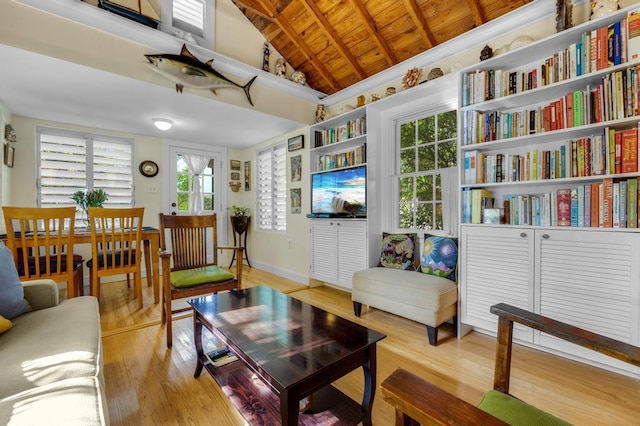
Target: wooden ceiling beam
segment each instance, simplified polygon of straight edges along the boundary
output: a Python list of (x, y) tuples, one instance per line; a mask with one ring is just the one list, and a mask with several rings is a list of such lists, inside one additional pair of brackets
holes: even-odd
[(315, 1), (302, 0), (302, 2), (309, 13), (313, 15), (317, 23), (329, 40), (349, 64), (353, 70), (358, 76), (360, 80), (366, 78), (367, 76), (363, 69), (357, 62), (345, 44), (332, 28), (330, 24), (322, 12), (318, 7)]
[(282, 29), (289, 39), (309, 61), (311, 66), (315, 68), (334, 91), (336, 91), (342, 88), (324, 65), (310, 49), (306, 43), (302, 40), (290, 24), (285, 20), (280, 19), (280, 14), (270, 2), (269, 0), (257, 0), (260, 5), (267, 11), (273, 21)]
[(468, 0), (467, 3), (469, 7), (475, 26), (478, 27), (485, 23), (485, 18), (480, 4), (478, 0)]
[(259, 4), (254, 0), (232, 0), (232, 1), (238, 9), (244, 8), (252, 12), (269, 21), (273, 22), (273, 18), (269, 15), (267, 11), (262, 8), (260, 4)]
[(362, 2), (362, 0), (351, 0), (355, 7), (361, 19), (372, 39), (376, 42), (390, 66), (392, 66), (398, 63), (397, 57), (388, 44), (385, 39), (381, 38), (377, 30), (375, 23)]
[(423, 14), (414, 0), (404, 0), (406, 8), (421, 36), (426, 43), (428, 48), (433, 47), (437, 45), (437, 41), (433, 34), (430, 30), (425, 18)]

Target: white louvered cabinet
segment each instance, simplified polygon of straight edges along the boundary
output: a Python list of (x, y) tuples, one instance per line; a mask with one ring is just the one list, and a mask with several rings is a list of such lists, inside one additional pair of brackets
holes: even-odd
[[(636, 345), (640, 345), (640, 267), (638, 261), (640, 254), (640, 234), (634, 232), (595, 230), (564, 230), (548, 228), (462, 226), (460, 245), (461, 249), (460, 268), (460, 292), (461, 322), (481, 331), (495, 334), (497, 327), (497, 317), (489, 312), (489, 307), (496, 303), (504, 302), (619, 340)], [(640, 369), (598, 354), (538, 332), (526, 331), (516, 325), (513, 336), (521, 341), (638, 374)]]
[(349, 219), (345, 220), (325, 219), (312, 219), (311, 224), (311, 264), (310, 277), (315, 279), (339, 286), (351, 291), (353, 272), (368, 268), (367, 231), (367, 220)]

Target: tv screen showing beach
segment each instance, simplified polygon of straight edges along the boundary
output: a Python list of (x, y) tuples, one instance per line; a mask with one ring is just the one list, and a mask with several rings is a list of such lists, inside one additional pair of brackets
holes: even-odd
[(323, 213), (353, 215), (366, 215), (366, 168), (363, 166), (349, 169), (338, 170), (314, 174), (312, 177), (312, 213)]

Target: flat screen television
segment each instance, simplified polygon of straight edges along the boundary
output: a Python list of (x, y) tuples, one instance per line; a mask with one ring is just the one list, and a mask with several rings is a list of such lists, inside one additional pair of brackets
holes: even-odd
[(311, 189), (312, 197), (311, 213), (316, 216), (341, 217), (366, 217), (367, 210), (366, 203), (366, 165), (345, 169), (333, 170), (317, 173), (312, 175)]

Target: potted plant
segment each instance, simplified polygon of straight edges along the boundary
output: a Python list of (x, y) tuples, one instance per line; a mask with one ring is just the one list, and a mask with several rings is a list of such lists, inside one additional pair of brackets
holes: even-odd
[(108, 200), (108, 194), (102, 189), (95, 189), (90, 191), (86, 190), (79, 190), (72, 194), (71, 198), (78, 206), (81, 211), (83, 216), (82, 218), (88, 229), (89, 227), (88, 207), (103, 207), (104, 202)]
[(231, 220), (234, 230), (240, 234), (246, 231), (248, 225), (250, 214), (250, 209), (247, 207), (232, 205), (230, 209), (231, 211)]

